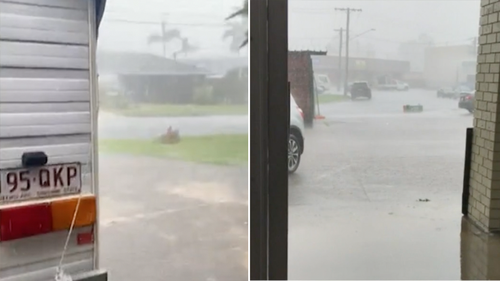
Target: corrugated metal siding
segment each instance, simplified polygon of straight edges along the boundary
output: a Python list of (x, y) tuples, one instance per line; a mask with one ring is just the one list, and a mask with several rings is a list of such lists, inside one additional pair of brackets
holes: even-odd
[[(91, 132), (91, 66), (90, 36), (96, 32), (94, 23), (89, 24), (89, 19), (94, 19), (94, 5), (89, 5), (89, 0), (0, 0), (0, 169), (20, 167), (22, 153), (28, 151), (45, 151), (49, 157), (49, 164), (78, 162), (82, 163), (84, 175), (82, 193), (91, 192), (90, 176), (92, 139)], [(26, 281), (52, 278), (59, 260), (66, 233), (65, 231), (9, 242), (0, 243), (0, 280), (21, 280)], [(76, 246), (76, 232), (69, 245), (65, 264), (69, 272), (79, 272), (93, 269), (95, 260), (93, 245)]]
[[(89, 163), (90, 151), (90, 124), (89, 43), (88, 2), (80, 0), (17, 0), (0, 2), (0, 165), (1, 169), (21, 166), (21, 154), (26, 151), (45, 151), (49, 156), (49, 163), (81, 161), (85, 164)], [(54, 139), (59, 139), (57, 144), (51, 143)], [(17, 143), (20, 147), (11, 147)]]

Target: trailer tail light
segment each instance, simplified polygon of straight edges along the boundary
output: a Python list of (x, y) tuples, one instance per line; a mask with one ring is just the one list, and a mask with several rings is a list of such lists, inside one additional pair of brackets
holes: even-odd
[[(74, 198), (66, 199), (61, 200), (53, 201), (51, 205), (52, 221), (52, 225), (53, 231), (66, 230), (70, 228), (72, 223), (76, 208), (78, 204), (78, 197)], [(96, 220), (96, 201), (95, 196), (84, 196), (86, 197), (81, 197), (78, 211), (77, 212), (74, 227), (80, 227), (93, 225)]]
[[(0, 242), (24, 238), (59, 231), (70, 229), (79, 199), (77, 196), (72, 198), (55, 200), (51, 202), (5, 208), (0, 208)], [(80, 202), (74, 224), (74, 228), (89, 226), (93, 226), (96, 221), (96, 198), (92, 195), (80, 197)], [(90, 233), (78, 234), (78, 244), (84, 244), (92, 242), (93, 229)], [(88, 235), (91, 239), (89, 241)]]
[(50, 205), (47, 203), (33, 205), (13, 207), (13, 208), (0, 209), (0, 242), (18, 239), (48, 233), (52, 231), (52, 218)]

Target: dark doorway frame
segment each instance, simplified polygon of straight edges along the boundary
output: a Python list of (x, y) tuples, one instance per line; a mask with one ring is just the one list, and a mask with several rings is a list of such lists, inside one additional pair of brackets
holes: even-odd
[(287, 151), (289, 132), (290, 98), (288, 86), (288, 0), (249, 0), (250, 9), (250, 151), (250, 280), (288, 280), (288, 184)]

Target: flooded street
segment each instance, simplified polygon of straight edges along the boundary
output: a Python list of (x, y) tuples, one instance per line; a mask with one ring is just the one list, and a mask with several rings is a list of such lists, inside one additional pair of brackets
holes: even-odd
[(140, 117), (126, 117), (110, 114), (112, 113), (101, 112), (99, 118), (99, 136), (104, 139), (110, 138), (119, 139), (150, 139), (155, 138), (164, 133), (169, 126), (176, 128), (180, 128), (180, 133), (185, 136), (217, 134), (243, 134), (248, 132), (248, 115), (234, 116), (212, 116), (172, 117), (150, 117), (146, 118)]
[(101, 196), (100, 250), (101, 258), (101, 266), (109, 271), (111, 281), (126, 281), (145, 280), (152, 281), (175, 280), (247, 280), (248, 248), (248, 222), (247, 167), (228, 167), (188, 163), (144, 157), (109, 155), (102, 154), (100, 158), (101, 176), (100, 182)]
[[(412, 90), (408, 92), (373, 92), (373, 99), (325, 105), (320, 108), (326, 119), (316, 123), (314, 128), (307, 130), (305, 149), (300, 169), (290, 178), (289, 279), (461, 279), (461, 243), (469, 244), (473, 239), (461, 239), (461, 204), (466, 127), (472, 126), (473, 116), (466, 111), (458, 109), (456, 100), (438, 99), (434, 91)], [(424, 105), (424, 112), (403, 114), (402, 109), (403, 104), (419, 104)]]

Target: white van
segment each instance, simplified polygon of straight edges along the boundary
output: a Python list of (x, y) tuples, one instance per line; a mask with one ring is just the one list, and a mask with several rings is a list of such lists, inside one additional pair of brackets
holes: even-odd
[(67, 278), (57, 280), (107, 280), (107, 272), (98, 270), (98, 220), (97, 105), (97, 75), (95, 65), (95, 54), (98, 23), (104, 8), (104, 0), (0, 0), (0, 281), (43, 281), (54, 280), (57, 272), (62, 270)]
[(324, 74), (314, 74), (314, 78), (315, 88), (318, 94), (325, 94), (329, 93), (332, 89), (333, 88), (332, 86), (329, 78), (328, 75)]

